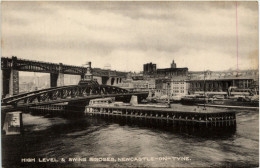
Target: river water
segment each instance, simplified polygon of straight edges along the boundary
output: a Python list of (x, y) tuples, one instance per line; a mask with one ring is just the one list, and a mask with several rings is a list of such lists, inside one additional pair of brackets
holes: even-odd
[[(136, 124), (136, 122), (121, 122), (98, 118), (92, 118), (88, 116), (70, 118), (64, 117), (45, 115), (47, 116), (34, 115), (27, 113), (23, 114), (24, 131), (23, 135), (18, 135), (10, 136), (2, 135), (2, 165), (7, 168), (12, 167), (134, 167), (206, 167), (210, 166), (215, 167), (258, 167), (259, 161), (259, 111), (243, 110), (237, 112), (237, 126), (235, 130), (224, 134), (206, 134), (202, 135), (182, 128), (175, 129), (175, 128), (170, 129), (163, 126), (154, 126), (143, 124)], [(21, 159), (27, 159), (26, 161)]]

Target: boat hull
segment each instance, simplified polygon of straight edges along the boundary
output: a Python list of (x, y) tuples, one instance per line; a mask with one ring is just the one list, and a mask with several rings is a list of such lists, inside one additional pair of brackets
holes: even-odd
[(215, 105), (219, 105), (234, 106), (242, 106), (255, 107), (259, 107), (259, 102), (254, 101), (248, 102), (250, 101), (239, 101), (227, 99), (223, 99), (225, 100), (215, 100), (212, 102), (211, 102), (207, 104)]

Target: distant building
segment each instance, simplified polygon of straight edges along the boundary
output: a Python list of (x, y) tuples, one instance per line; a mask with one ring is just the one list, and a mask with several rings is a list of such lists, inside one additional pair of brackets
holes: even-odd
[(158, 98), (170, 96), (171, 92), (171, 80), (169, 79), (156, 79), (155, 82), (155, 91), (154, 96)]
[(208, 92), (226, 92), (227, 90), (230, 86), (234, 86), (241, 89), (254, 89), (258, 90), (259, 88), (258, 81), (259, 83), (259, 71), (257, 70), (240, 70), (238, 73), (236, 70), (222, 71), (212, 71), (208, 70), (206, 71), (193, 71), (189, 72), (188, 77), (190, 85), (189, 92), (191, 93), (200, 92), (204, 91), (204, 79), (205, 79), (206, 86), (205, 84), (205, 90)]
[(171, 64), (171, 68), (177, 68), (176, 63), (175, 64), (174, 59)]
[(203, 80), (204, 78), (207, 79), (224, 79), (240, 77), (244, 77), (252, 79), (258, 83), (259, 79), (259, 70), (240, 70), (238, 73), (236, 70), (222, 71), (213, 71), (208, 70), (204, 71), (189, 71), (188, 76), (189, 79), (192, 80)]
[(144, 80), (143, 76), (133, 76), (132, 79), (135, 80)]
[(181, 77), (188, 76), (188, 69), (187, 67), (181, 68), (177, 68), (177, 66), (175, 62), (174, 63), (174, 59), (171, 64), (171, 68), (157, 69), (157, 77), (167, 77), (165, 78)]
[(188, 69), (187, 67), (181, 68), (177, 68), (177, 66), (173, 59), (170, 68), (158, 69), (156, 68), (156, 64), (150, 63), (144, 64), (143, 75), (144, 73), (144, 78), (170, 78), (182, 76), (188, 76)]
[(132, 73), (134, 72), (129, 72), (127, 75), (127, 79), (138, 80), (144, 80), (143, 75), (142, 73), (134, 73), (136, 72)]
[(160, 77), (164, 78), (166, 77), (170, 78), (182, 76), (188, 76), (188, 68), (167, 68), (163, 69), (157, 69), (157, 77), (159, 77), (160, 79)]
[(176, 96), (183, 96), (188, 94), (189, 83), (187, 82), (185, 78), (173, 78), (171, 79), (156, 79), (155, 97), (159, 97), (158, 98), (162, 97), (166, 97), (171, 99), (172, 98)]
[(132, 82), (128, 82), (124, 81), (123, 83), (116, 84), (115, 86), (122, 88), (127, 90), (132, 91), (134, 90), (134, 86)]
[(143, 67), (143, 74), (147, 75), (151, 75), (156, 74), (156, 64), (153, 64), (151, 61), (150, 63), (144, 64)]
[(25, 82), (23, 82), (19, 84), (19, 93), (23, 93), (28, 92), (32, 90), (32, 88), (35, 88), (35, 86), (33, 82), (27, 82), (29, 83)]
[(189, 83), (184, 79), (171, 79), (171, 97), (176, 96), (181, 96), (188, 95)]
[(114, 85), (131, 91), (150, 91), (155, 89), (155, 80), (151, 79), (152, 80), (137, 80), (130, 79), (123, 81), (123, 82), (116, 85)]
[(143, 78), (145, 80), (151, 79), (155, 79), (155, 88), (153, 91), (153, 96), (159, 98), (163, 96), (164, 97), (184, 96), (184, 95), (204, 92), (204, 80), (205, 82), (205, 91), (211, 94), (215, 94), (214, 92), (218, 92), (217, 94), (222, 94), (226, 93), (230, 86), (234, 86), (240, 89), (252, 89), (258, 92), (259, 88), (259, 70), (241, 70), (238, 72), (234, 70), (224, 71), (212, 71), (208, 70), (204, 71), (193, 71), (189, 72), (187, 67), (177, 68), (176, 64), (173, 59), (170, 68), (156, 69), (156, 64), (149, 63), (144, 65), (144, 69)]
[(205, 81), (203, 80), (190, 80), (189, 83), (189, 93), (194, 94), (192, 93), (199, 92), (204, 92), (204, 82), (205, 84), (205, 91), (208, 92), (227, 92), (227, 91), (230, 86), (234, 86), (241, 89), (246, 89), (251, 88), (254, 84), (255, 83), (253, 79), (245, 78), (236, 78), (232, 77), (234, 78), (216, 79), (206, 79)]

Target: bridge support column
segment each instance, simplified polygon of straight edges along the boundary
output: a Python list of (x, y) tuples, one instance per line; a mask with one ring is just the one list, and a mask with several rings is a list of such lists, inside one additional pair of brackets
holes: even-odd
[(57, 87), (58, 74), (51, 73), (50, 76), (50, 86), (53, 87)]
[(51, 73), (50, 76), (50, 85), (51, 87), (64, 86), (64, 74), (62, 73), (57, 74)]
[(84, 78), (85, 74), (81, 74), (80, 77), (81, 77), (80, 80), (84, 80)]
[(59, 65), (59, 72), (57, 73), (51, 73), (50, 76), (50, 85), (51, 87), (64, 86), (64, 76), (63, 69), (63, 65), (61, 62)]
[(107, 85), (112, 85), (110, 86), (115, 85), (116, 81), (117, 80), (113, 77), (109, 77), (109, 79), (107, 81)]
[(12, 69), (10, 70), (2, 70), (2, 98), (6, 97), (7, 95), (11, 96), (19, 94), (19, 71), (17, 70)]
[(10, 74), (9, 89), (9, 93), (11, 96), (19, 94), (19, 72), (18, 70), (14, 70), (12, 69)]
[(103, 76), (102, 77), (102, 84), (108, 84), (109, 77)]
[(59, 72), (57, 82), (57, 86), (64, 86), (64, 76), (63, 69), (63, 65), (61, 62), (59, 65)]
[(1, 90), (2, 88), (1, 92), (2, 98), (5, 98), (8, 93), (9, 95), (9, 84), (11, 71), (9, 70), (2, 70), (2, 77)]
[[(15, 69), (17, 69), (17, 57), (12, 56), (12, 65), (11, 69), (6, 69), (2, 70), (2, 98), (6, 97), (6, 95), (12, 96), (18, 94), (19, 94), (19, 71)], [(5, 62), (3, 66), (2, 64), (3, 67), (7, 67), (7, 62)]]

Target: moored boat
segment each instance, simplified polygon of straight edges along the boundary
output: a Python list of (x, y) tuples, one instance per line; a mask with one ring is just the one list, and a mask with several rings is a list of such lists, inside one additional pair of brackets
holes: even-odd
[(181, 98), (180, 102), (182, 103), (180, 104), (189, 105), (195, 105), (200, 104), (207, 103), (208, 98), (204, 96), (196, 95), (189, 95), (191, 96), (186, 96), (182, 98)]
[(249, 100), (245, 98), (239, 97), (240, 98), (232, 99), (218, 99), (208, 102), (208, 104), (213, 105), (219, 105), (234, 106), (242, 106), (255, 107), (259, 107), (259, 101), (257, 100)]

